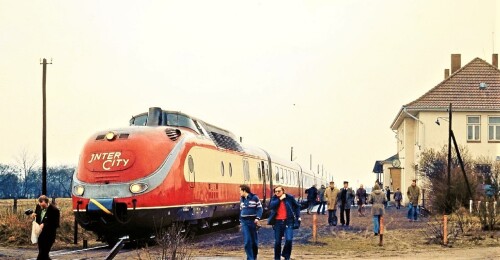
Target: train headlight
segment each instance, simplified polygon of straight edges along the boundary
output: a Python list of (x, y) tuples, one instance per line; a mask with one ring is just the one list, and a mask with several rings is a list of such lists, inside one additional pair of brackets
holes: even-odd
[(131, 184), (129, 189), (131, 190), (129, 191), (135, 194), (144, 192), (148, 187), (148, 185), (144, 183), (133, 183), (135, 184)]
[(116, 139), (117, 135), (113, 132), (109, 132), (105, 135), (105, 139), (109, 141), (112, 141)]
[(82, 196), (84, 194), (85, 188), (81, 185), (76, 185), (78, 186), (74, 186), (73, 190), (75, 195), (80, 196)]

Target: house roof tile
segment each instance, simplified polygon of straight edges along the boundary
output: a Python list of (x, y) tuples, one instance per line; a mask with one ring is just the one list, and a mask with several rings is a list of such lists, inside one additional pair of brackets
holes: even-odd
[[(480, 58), (475, 58), (456, 72), (423, 95), (414, 101), (404, 106), (408, 109), (415, 110), (439, 110), (448, 108), (451, 102), (454, 110), (500, 110), (500, 70)], [(479, 86), (482, 83), (486, 83), (486, 88), (481, 90)]]
[[(394, 131), (402, 121), (406, 114), (411, 114), (414, 116), (420, 111), (446, 111), (451, 103), (454, 111), (500, 111), (500, 70), (480, 58), (476, 58), (461, 68), (417, 99), (403, 106), (390, 126)], [(480, 89), (480, 83), (486, 83), (486, 89)]]

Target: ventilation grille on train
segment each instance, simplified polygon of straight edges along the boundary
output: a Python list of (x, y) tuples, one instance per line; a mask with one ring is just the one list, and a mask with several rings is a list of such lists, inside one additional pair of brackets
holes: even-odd
[(165, 132), (169, 138), (173, 141), (175, 141), (179, 138), (181, 134), (180, 130), (176, 129), (169, 128), (165, 130)]
[(218, 147), (221, 147), (230, 150), (236, 151), (243, 152), (243, 149), (239, 143), (235, 140), (232, 137), (221, 134), (214, 132), (209, 132), (210, 135)]

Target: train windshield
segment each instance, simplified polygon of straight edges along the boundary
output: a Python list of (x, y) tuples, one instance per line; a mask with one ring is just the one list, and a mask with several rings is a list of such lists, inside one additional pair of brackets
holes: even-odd
[[(192, 119), (186, 116), (181, 114), (162, 111), (160, 115), (160, 119), (158, 121), (160, 126), (186, 127), (198, 132), (197, 128), (195, 124)], [(147, 125), (148, 113), (144, 113), (133, 117), (130, 121), (130, 126), (143, 126)]]

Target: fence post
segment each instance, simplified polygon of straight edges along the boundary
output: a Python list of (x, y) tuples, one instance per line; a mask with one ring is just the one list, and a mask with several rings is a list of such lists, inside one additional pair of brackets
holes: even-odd
[(317, 216), (315, 213), (313, 216), (313, 223), (312, 230), (313, 240), (316, 244), (317, 240)]
[(472, 214), (472, 212), (473, 200), (470, 200), (469, 209), (470, 214)]
[(480, 212), (480, 207), (481, 201), (478, 201), (477, 208), (478, 215)]
[(14, 214), (17, 213), (17, 198), (14, 198), (13, 205), (13, 212)]
[(425, 189), (422, 189), (422, 207), (426, 208), (425, 207)]
[(379, 218), (379, 228), (380, 226), (379, 235), (379, 246), (383, 246), (383, 242), (384, 228), (384, 220), (383, 215), (380, 215)]
[(443, 244), (446, 246), (448, 242), (447, 237), (448, 234), (447, 229), (447, 216), (445, 213), (443, 216)]

